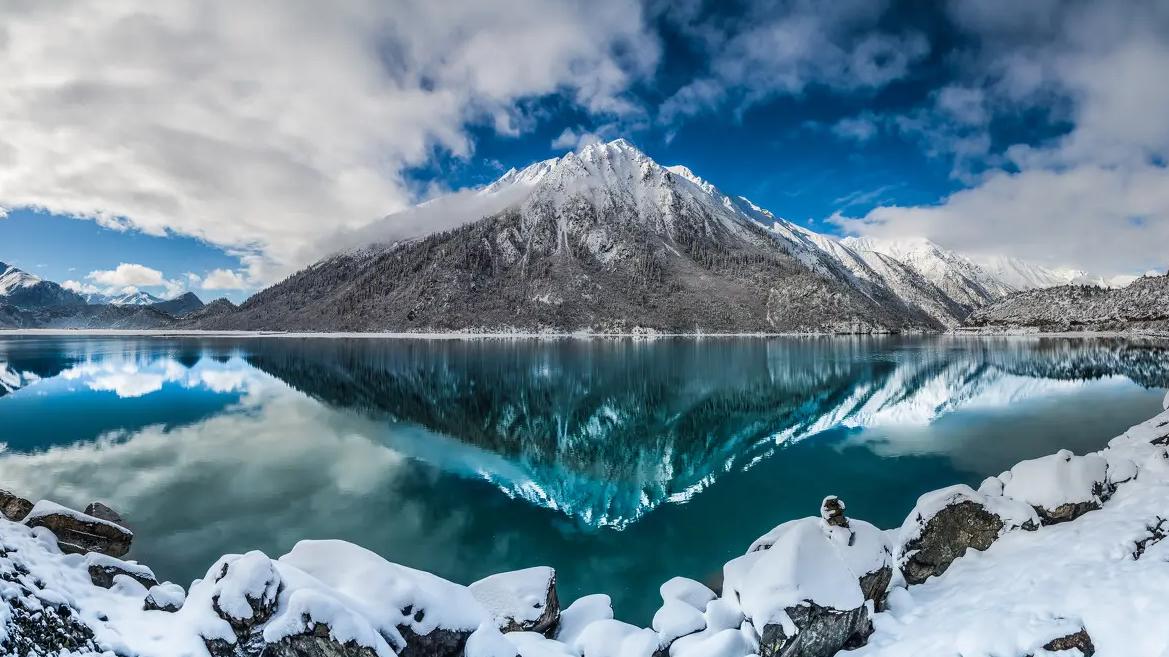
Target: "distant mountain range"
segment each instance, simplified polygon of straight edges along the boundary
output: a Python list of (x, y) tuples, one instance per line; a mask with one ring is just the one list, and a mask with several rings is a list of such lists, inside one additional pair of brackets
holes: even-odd
[(4, 263), (0, 262), (0, 328), (104, 328), (145, 329), (171, 326), (180, 319), (204, 308), (203, 302), (193, 293), (189, 292), (169, 300), (163, 300), (144, 291), (135, 291), (111, 296), (95, 294), (83, 295)]
[(1069, 285), (1025, 291), (1003, 299), (995, 304), (976, 310), (968, 319), (967, 326), (974, 329), (1013, 329), (1025, 328), (1048, 332), (1071, 331), (1104, 331), (1139, 330), (1169, 333), (1169, 274), (1158, 276), (1144, 276), (1122, 288), (1108, 289), (1093, 286)]
[[(684, 166), (663, 166), (621, 138), (509, 172), (477, 192), (438, 199), (384, 219), (387, 226), (426, 226), (436, 217), (466, 219), (459, 227), (413, 239), (375, 243), (337, 253), (252, 296), (237, 308), (225, 300), (214, 307), (169, 310), (152, 297), (103, 298), (108, 306), (136, 305), (161, 311), (164, 326), (251, 330), (429, 332), (561, 332), (776, 333), (780, 332), (875, 333), (947, 330), (959, 327), (979, 308), (983, 316), (1024, 290), (1070, 284), (1104, 284), (1103, 279), (1079, 271), (1055, 270), (1011, 258), (974, 260), (925, 240), (837, 239), (788, 222), (740, 196), (729, 196)], [(42, 280), (43, 290), (22, 293), (38, 305), (11, 304), (25, 310), (68, 307), (93, 322), (92, 311), (76, 310), (85, 300)], [(34, 277), (21, 273), (7, 286), (20, 291)], [(62, 323), (69, 312), (60, 310), (52, 321)], [(152, 315), (141, 314), (132, 321), (156, 321)]]
[(164, 301), (163, 299), (144, 291), (136, 290), (117, 294), (109, 295), (98, 293), (90, 293), (82, 295), (87, 303), (95, 305), (105, 304), (112, 305), (138, 305), (143, 306), (155, 304)]

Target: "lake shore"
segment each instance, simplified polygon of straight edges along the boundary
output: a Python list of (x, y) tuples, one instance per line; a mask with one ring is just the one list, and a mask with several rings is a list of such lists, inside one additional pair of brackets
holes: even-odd
[(1066, 451), (1021, 463), (975, 488), (960, 485), (925, 493), (899, 529), (883, 531), (847, 515), (843, 501), (828, 496), (816, 516), (786, 522), (756, 540), (743, 555), (726, 563), (718, 592), (690, 579), (674, 578), (661, 586), (663, 604), (649, 629), (615, 620), (606, 595), (587, 595), (562, 610), (555, 592), (555, 573), (545, 567), (499, 574), (466, 586), (397, 565), (344, 541), (304, 541), (278, 560), (257, 552), (223, 557), (186, 591), (170, 583), (158, 584), (147, 566), (121, 560), (133, 536), (116, 513), (97, 503), (81, 513), (44, 501), (33, 504), (10, 494), (2, 496), (0, 579), (12, 585), (1, 642), (16, 652), (96, 654), (106, 649), (151, 657), (206, 654), (225, 657), (260, 651), (289, 656), (388, 657), (396, 655), (559, 657), (609, 655), (614, 657), (796, 655), (827, 657), (846, 647), (855, 654), (894, 657), (954, 651), (1027, 655), (1077, 649), (1081, 655), (1161, 655), (1169, 646), (1169, 630), (1161, 622), (1163, 590), (1169, 585), (1169, 520), (1169, 395), (1160, 414), (1129, 429), (1100, 451), (1078, 457)]
[(818, 338), (830, 337), (853, 338), (877, 338), (919, 336), (955, 337), (1102, 338), (1116, 338), (1169, 339), (1169, 332), (1153, 331), (1077, 331), (1045, 332), (1028, 329), (1011, 329), (962, 328), (949, 331), (932, 333), (674, 333), (642, 332), (620, 333), (595, 332), (334, 332), (255, 331), (150, 329), (0, 329), (0, 336), (117, 336), (121, 337), (290, 338), (454, 340), (503, 339), (532, 339), (541, 340), (626, 338), (641, 339), (676, 338), (766, 338), (795, 337)]

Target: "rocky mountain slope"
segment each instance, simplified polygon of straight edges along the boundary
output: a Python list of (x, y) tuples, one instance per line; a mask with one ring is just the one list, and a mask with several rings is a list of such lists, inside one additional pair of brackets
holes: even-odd
[(1032, 329), (1042, 331), (1109, 331), (1118, 330), (1169, 331), (1169, 275), (1142, 277), (1125, 287), (1112, 289), (1093, 286), (1067, 285), (1018, 293), (975, 311), (968, 319), (967, 326), (976, 329)]
[[(360, 249), (332, 256), (253, 296), (237, 311), (200, 324), (203, 328), (376, 331), (447, 331), (451, 330), (628, 332), (640, 327), (667, 332), (881, 332), (938, 329), (956, 324), (970, 309), (912, 270), (892, 261), (862, 257), (841, 243), (786, 222), (743, 199), (730, 197), (683, 167), (663, 167), (622, 139), (510, 172), (477, 195), (482, 218), (459, 228), (412, 241)], [(479, 214), (474, 206), (462, 209), (470, 218)]]
[(205, 307), (205, 305), (199, 297), (192, 292), (187, 292), (177, 297), (164, 301), (160, 301), (150, 304), (155, 309), (175, 317), (181, 317), (197, 311)]

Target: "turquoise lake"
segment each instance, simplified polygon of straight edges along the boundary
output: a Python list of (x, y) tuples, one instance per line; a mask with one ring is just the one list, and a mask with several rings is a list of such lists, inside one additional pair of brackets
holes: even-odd
[(391, 559), (465, 584), (493, 572), (535, 565), (557, 568), (562, 602), (596, 591), (612, 595), (619, 618), (646, 624), (658, 605), (657, 585), (676, 574), (717, 583), (720, 566), (780, 521), (814, 514), (827, 494), (841, 495), (850, 514), (889, 529), (899, 525), (920, 493), (957, 482), (973, 484), (1018, 462), (1066, 448), (1083, 454), (1158, 411), (1169, 382), (1169, 343), (1139, 340), (1028, 338), (783, 338), (470, 340), (0, 336), (0, 488), (77, 507), (100, 498), (122, 512), (136, 533), (131, 557), (151, 566), (160, 577), (187, 585), (223, 553), (259, 549), (278, 557), (301, 538), (343, 538)]

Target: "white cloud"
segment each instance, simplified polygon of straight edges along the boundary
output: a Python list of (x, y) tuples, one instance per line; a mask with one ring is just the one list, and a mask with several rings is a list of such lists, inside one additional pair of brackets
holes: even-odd
[(880, 129), (877, 118), (870, 113), (864, 113), (855, 117), (849, 117), (841, 120), (831, 126), (831, 132), (839, 138), (865, 142), (876, 136)]
[(97, 294), (102, 293), (102, 290), (92, 284), (82, 282), (75, 280), (66, 280), (59, 284), (64, 288), (80, 294)]
[(100, 270), (92, 271), (85, 277), (98, 284), (112, 287), (141, 286), (160, 286), (164, 284), (164, 277), (161, 271), (138, 264), (130, 263), (120, 263), (114, 270)]
[(574, 128), (565, 128), (551, 143), (551, 149), (563, 149), (578, 150), (592, 144), (604, 142), (617, 136), (618, 130), (614, 124), (606, 124), (593, 131), (587, 130), (581, 127)]
[(839, 0), (831, 3), (797, 0), (781, 3), (759, 2), (750, 5), (744, 15), (715, 29), (707, 22), (694, 22), (693, 5), (670, 6), (664, 14), (675, 21), (682, 33), (687, 35), (709, 56), (708, 70), (680, 88), (660, 106), (659, 119), (668, 125), (683, 117), (715, 109), (725, 103), (732, 102), (738, 110), (779, 95), (796, 95), (813, 83), (839, 90), (874, 90), (906, 75), (910, 65), (927, 55), (930, 45), (922, 35), (909, 30), (891, 32), (881, 30), (881, 20), (889, 7), (889, 2), (868, 0)]
[[(851, 232), (888, 237), (924, 235), (944, 245), (978, 254), (1001, 254), (1026, 258), (1054, 266), (1084, 268), (1108, 277), (1137, 274), (1151, 268), (1164, 271), (1169, 263), (1169, 86), (1164, 83), (1169, 64), (1169, 5), (1149, 0), (1125, 3), (1123, 12), (1108, 2), (1019, 3), (1006, 0), (989, 0), (977, 3), (953, 1), (949, 9), (956, 25), (981, 46), (957, 59), (966, 62), (958, 83), (934, 93), (932, 108), (897, 120), (907, 134), (917, 130), (934, 152), (953, 156), (957, 175), (972, 185), (931, 206), (882, 206), (860, 217), (835, 217), (835, 221)], [(997, 117), (1016, 118), (1024, 112), (1045, 112), (1051, 120), (1067, 123), (1068, 130), (1045, 141), (1009, 144), (999, 152), (992, 149), (991, 122)]]
[(201, 288), (205, 290), (240, 290), (250, 287), (244, 278), (237, 272), (226, 269), (216, 269), (208, 273), (202, 280)]
[(624, 94), (632, 83), (653, 71), (658, 57), (657, 39), (646, 33), (638, 5), (615, 0), (579, 3), (534, 0), (471, 3), (355, 0), (240, 3), (224, 0), (178, 0), (160, 3), (64, 1), (50, 4), (31, 2), (5, 6), (0, 56), (0, 207), (39, 207), (53, 213), (85, 216), (115, 228), (136, 228), (155, 235), (173, 231), (250, 254), (249, 273), (268, 281), (319, 255), (315, 247), (319, 235), (359, 227), (414, 201), (402, 169), (427, 161), (438, 147), (465, 156), (473, 149), (464, 126), (471, 120), (514, 133), (527, 120), (521, 99), (558, 92), (589, 113), (619, 115), (637, 110)]

